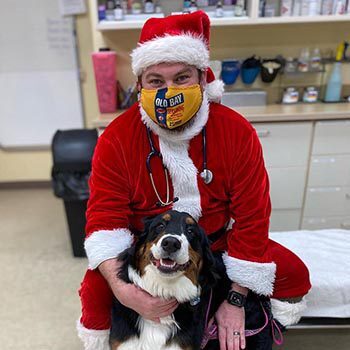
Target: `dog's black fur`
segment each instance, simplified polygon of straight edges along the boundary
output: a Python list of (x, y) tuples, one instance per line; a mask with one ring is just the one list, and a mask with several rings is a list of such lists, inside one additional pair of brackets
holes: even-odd
[[(199, 350), (205, 327), (205, 318), (209, 301), (210, 292), (213, 288), (213, 297), (210, 309), (209, 316), (213, 316), (221, 303), (225, 300), (232, 283), (227, 276), (221, 252), (211, 253), (210, 245), (206, 235), (200, 225), (191, 225), (191, 233), (186, 232), (186, 227), (180, 232), (184, 232), (192, 248), (202, 256), (203, 266), (198, 280), (201, 287), (200, 303), (193, 306), (188, 302), (180, 304), (174, 312), (175, 319), (180, 326), (179, 330), (172, 338), (168, 340), (168, 344), (175, 342), (185, 349)], [(123, 343), (135, 335), (139, 336), (137, 321), (139, 316), (135, 311), (128, 308), (115, 299), (112, 311), (112, 324), (110, 336), (111, 343), (116, 342)], [(124, 263), (118, 277), (129, 283), (128, 268), (130, 266), (137, 270), (135, 254), (143, 245), (153, 241), (158, 234), (156, 228), (163, 215), (145, 221), (145, 230), (139, 237), (135, 245), (122, 253), (118, 258)], [(259, 297), (250, 291), (245, 308), (246, 316), (246, 329), (255, 329), (264, 324), (265, 318), (261, 306), (261, 302), (271, 317), (270, 304), (268, 299)], [(246, 338), (248, 350), (272, 350), (272, 344), (271, 329), (270, 324), (264, 331), (255, 336)], [(173, 220), (184, 222), (183, 218), (189, 214), (170, 211)], [(217, 340), (211, 340), (204, 350), (216, 350), (220, 348)], [(179, 222), (171, 224), (178, 225)]]

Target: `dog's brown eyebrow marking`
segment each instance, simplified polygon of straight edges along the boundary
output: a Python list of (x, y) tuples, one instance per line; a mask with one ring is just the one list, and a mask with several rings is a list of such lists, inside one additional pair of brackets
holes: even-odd
[(186, 223), (190, 225), (194, 225), (195, 223), (195, 222), (191, 217), (187, 217), (186, 219)]
[(166, 221), (170, 221), (171, 220), (171, 216), (168, 212), (167, 214), (163, 215), (163, 219)]

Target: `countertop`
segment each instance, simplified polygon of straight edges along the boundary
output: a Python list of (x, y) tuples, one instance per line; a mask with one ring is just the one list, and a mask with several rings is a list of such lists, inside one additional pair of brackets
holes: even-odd
[[(279, 122), (302, 121), (332, 120), (343, 119), (350, 119), (350, 103), (315, 103), (311, 104), (299, 103), (298, 104), (288, 105), (277, 104), (253, 107), (240, 107), (234, 108), (248, 120), (255, 123), (264, 122)], [(124, 111), (118, 111), (115, 113), (105, 114), (101, 114), (100, 117), (93, 122), (93, 127), (103, 128), (107, 126), (111, 121), (119, 116)]]

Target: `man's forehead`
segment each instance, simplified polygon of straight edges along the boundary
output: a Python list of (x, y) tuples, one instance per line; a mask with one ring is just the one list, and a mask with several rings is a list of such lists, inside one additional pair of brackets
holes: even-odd
[(187, 64), (181, 63), (160, 63), (162, 64), (153, 65), (145, 69), (142, 75), (145, 77), (154, 76), (174, 75), (183, 73), (188, 72), (192, 72), (197, 71), (195, 67)]

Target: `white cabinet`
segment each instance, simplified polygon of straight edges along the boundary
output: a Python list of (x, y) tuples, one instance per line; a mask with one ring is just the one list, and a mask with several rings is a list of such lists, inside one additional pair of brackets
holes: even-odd
[[(346, 154), (350, 154), (350, 121), (322, 121), (316, 123), (314, 140), (313, 147), (312, 151), (314, 156), (315, 155)], [(350, 113), (350, 107), (349, 109), (349, 115)]]
[(350, 121), (327, 121), (316, 123), (309, 174), (308, 185), (306, 189), (306, 197), (302, 222), (302, 229), (335, 228), (345, 228), (350, 229)]
[(322, 156), (316, 155), (312, 156), (310, 164), (310, 170), (309, 177), (308, 186), (312, 187), (333, 186), (350, 186), (350, 154), (346, 155), (332, 155)]
[(292, 122), (288, 123), (265, 123), (253, 124), (256, 130), (261, 142), (263, 148), (265, 163), (269, 175), (271, 191), (272, 213), (270, 227), (270, 231), (298, 230), (300, 226), (302, 208), (310, 150), (312, 130), (312, 122)]
[(293, 231), (298, 230), (300, 226), (301, 214), (301, 209), (289, 210), (278, 209), (274, 209), (271, 216), (270, 223), (270, 230), (271, 232), (282, 231)]
[(290, 122), (288, 123), (264, 123), (254, 124), (254, 125), (263, 147), (265, 163), (267, 168), (306, 166), (308, 162), (309, 151), (311, 140), (312, 122)]

